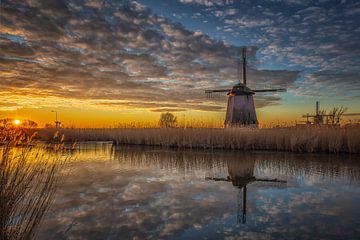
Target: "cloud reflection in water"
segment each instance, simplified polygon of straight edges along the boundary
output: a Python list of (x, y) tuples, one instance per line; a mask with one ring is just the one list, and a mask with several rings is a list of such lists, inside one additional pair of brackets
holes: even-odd
[[(59, 191), (51, 212), (47, 215), (40, 235), (41, 239), (53, 238), (55, 233), (58, 238), (79, 239), (127, 239), (131, 238), (138, 239), (176, 238), (185, 239), (206, 237), (212, 239), (236, 236), (253, 239), (271, 239), (320, 238), (335, 239), (340, 237), (351, 238), (360, 235), (359, 223), (360, 215), (356, 206), (360, 199), (360, 174), (359, 159), (350, 159), (346, 156), (326, 155), (305, 155), (282, 153), (254, 153), (214, 151), (182, 151), (132, 147), (113, 147), (109, 145), (81, 145), (73, 154), (74, 161), (68, 164), (64, 185)], [(242, 174), (249, 171), (256, 178), (283, 179), (287, 181), (284, 187), (265, 182), (252, 182), (247, 185), (247, 224), (237, 223), (238, 203), (243, 199), (238, 189), (228, 182), (206, 180), (206, 178), (226, 178), (230, 175)]]

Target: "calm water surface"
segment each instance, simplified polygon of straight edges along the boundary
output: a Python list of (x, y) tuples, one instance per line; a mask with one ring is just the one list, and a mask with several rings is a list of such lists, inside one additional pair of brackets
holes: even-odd
[(109, 144), (80, 144), (72, 153), (72, 157), (62, 172), (62, 181), (51, 209), (45, 217), (38, 238), (43, 239), (360, 239), (360, 156), (280, 153), (258, 152), (192, 151), (131, 147), (114, 147)]

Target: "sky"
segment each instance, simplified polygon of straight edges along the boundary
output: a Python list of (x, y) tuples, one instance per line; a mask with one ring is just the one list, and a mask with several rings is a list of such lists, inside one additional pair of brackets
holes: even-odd
[(53, 122), (57, 110), (59, 120), (68, 126), (99, 127), (114, 126), (118, 124), (141, 122), (150, 124), (158, 121), (160, 113), (168, 111), (174, 113), (180, 121), (209, 122), (223, 123), (226, 107), (226, 96), (207, 99), (204, 90), (232, 87), (238, 80), (238, 62), (239, 52), (242, 47), (247, 47), (249, 60), (248, 71), (248, 85), (254, 89), (281, 87), (287, 88), (287, 93), (256, 94), (254, 98), (259, 122), (263, 124), (301, 121), (301, 114), (315, 112), (315, 101), (321, 101), (321, 107), (329, 110), (335, 106), (348, 106), (348, 112), (360, 112), (360, 2), (347, 0), (269, 0), (263, 1), (251, 0), (166, 0), (111, 1), (107, 0), (69, 0), (63, 1), (41, 0), (0, 0), (0, 118), (8, 117), (33, 120), (41, 124)]

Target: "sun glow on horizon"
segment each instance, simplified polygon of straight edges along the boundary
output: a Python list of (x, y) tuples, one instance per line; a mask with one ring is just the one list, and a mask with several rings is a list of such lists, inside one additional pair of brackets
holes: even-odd
[(21, 121), (19, 119), (15, 119), (14, 122), (15, 125), (20, 125)]

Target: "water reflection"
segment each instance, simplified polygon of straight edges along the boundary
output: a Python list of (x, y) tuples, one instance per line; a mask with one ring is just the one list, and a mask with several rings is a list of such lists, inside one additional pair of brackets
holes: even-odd
[[(239, 193), (242, 191), (242, 195), (240, 198), (240, 194), (238, 194), (238, 212), (237, 214), (238, 218), (238, 222), (246, 223), (246, 216), (247, 194), (247, 185), (256, 182), (264, 182), (273, 184), (277, 185), (281, 184), (282, 185), (286, 185), (286, 181), (277, 179), (257, 178), (254, 175), (255, 158), (251, 157), (245, 155), (245, 156), (240, 159), (227, 159), (227, 166), (229, 174), (226, 178), (211, 177), (207, 177), (206, 180), (223, 181), (232, 183), (232, 185), (240, 189)], [(240, 209), (241, 211), (241, 217), (240, 214)], [(242, 199), (242, 201), (239, 200)]]
[[(184, 151), (164, 149), (158, 149), (131, 147), (117, 147), (109, 146), (105, 151), (109, 152), (108, 159), (116, 159), (123, 167), (138, 168), (148, 168), (159, 169), (170, 174), (198, 175), (205, 174), (208, 178), (225, 177), (231, 175), (235, 176), (237, 170), (242, 171), (248, 171), (255, 176), (261, 176), (264, 178), (293, 178), (298, 182), (309, 184), (327, 182), (340, 182), (348, 185), (359, 184), (360, 180), (360, 168), (359, 156), (343, 155), (282, 153), (272, 152), (256, 152), (248, 153), (244, 152), (204, 151), (192, 151), (188, 150)], [(83, 152), (88, 156), (89, 152)], [(243, 173), (239, 172), (241, 177)]]
[(309, 154), (305, 155), (283, 153), (204, 151), (186, 151), (151, 148), (127, 147), (117, 147), (107, 144), (82, 144), (75, 149), (72, 160), (64, 171), (65, 181), (51, 212), (47, 217), (39, 239), (120, 239), (203, 239), (220, 239), (228, 237), (255, 239), (312, 239), (317, 238), (336, 239), (341, 238), (352, 239), (359, 235), (360, 214), (357, 205), (360, 200), (360, 156), (350, 156)]

